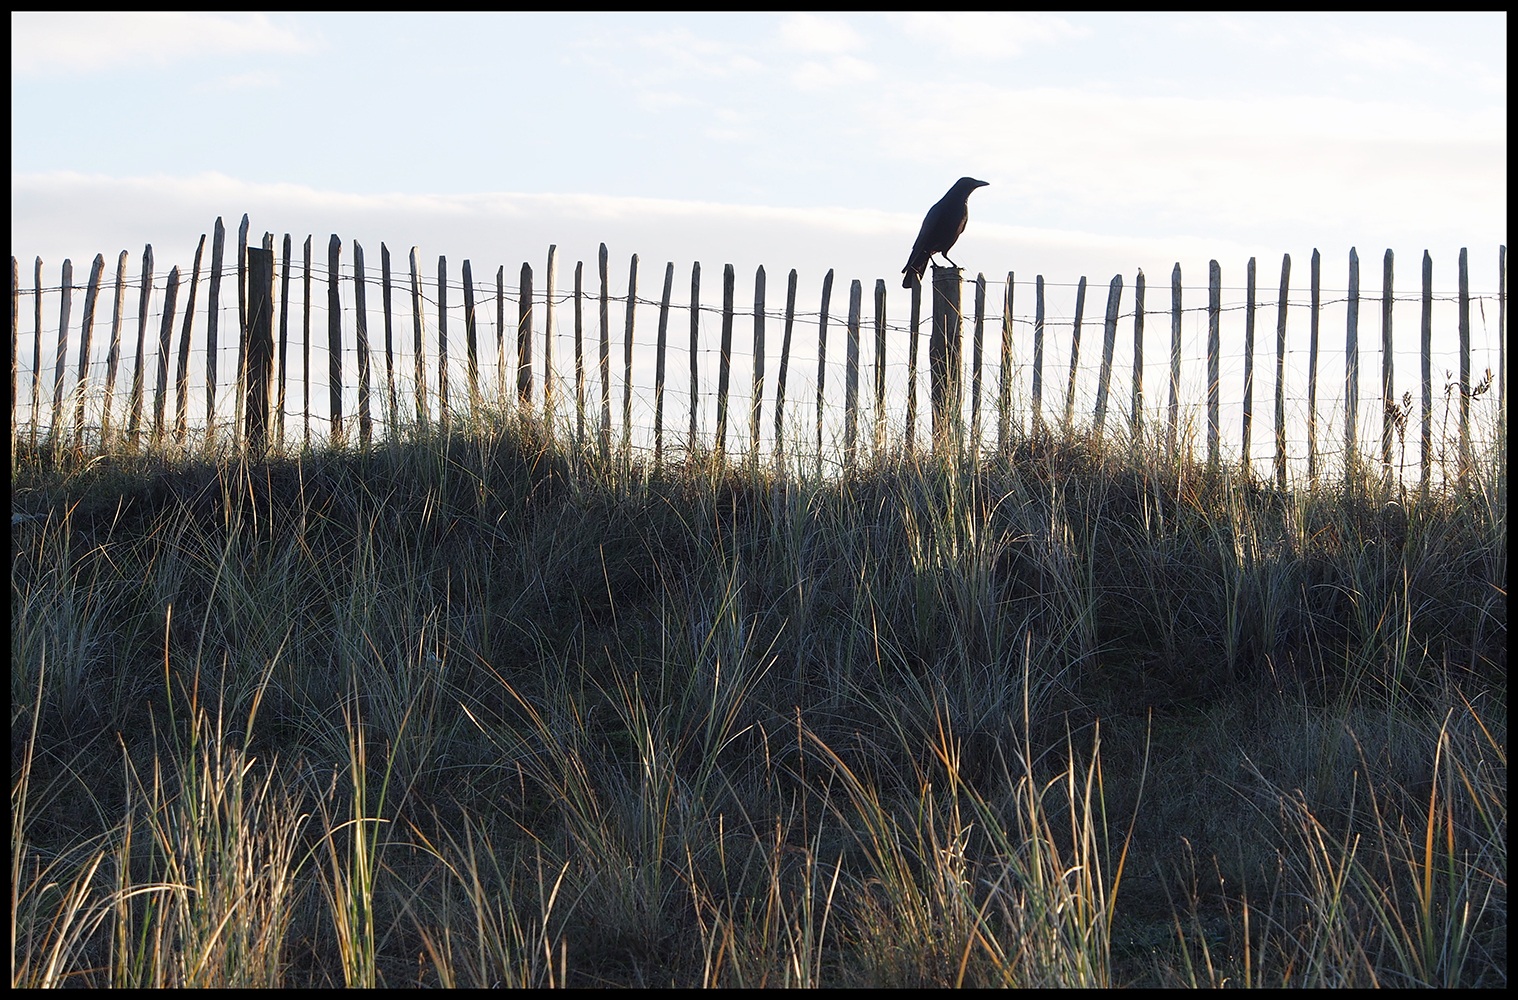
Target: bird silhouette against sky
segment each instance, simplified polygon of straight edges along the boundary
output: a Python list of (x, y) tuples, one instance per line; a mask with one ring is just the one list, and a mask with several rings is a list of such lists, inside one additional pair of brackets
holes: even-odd
[(988, 182), (962, 176), (950, 189), (927, 213), (903, 273), (908, 276), (903, 280), (903, 287), (911, 289), (914, 276), (920, 279), (933, 254), (942, 254), (952, 267), (959, 268), (947, 255), (965, 228), (968, 216), (967, 199), (971, 192), (981, 186), (987, 186)]

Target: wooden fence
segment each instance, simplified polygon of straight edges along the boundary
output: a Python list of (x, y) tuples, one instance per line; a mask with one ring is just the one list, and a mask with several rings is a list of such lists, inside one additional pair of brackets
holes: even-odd
[[(447, 257), (439, 257), (434, 300), (425, 300), (416, 248), (408, 257), (414, 404), (406, 414), (398, 390), (396, 312), (397, 285), (389, 249), (381, 243), (379, 285), (383, 323), (384, 388), (374, 386), (378, 347), (370, 342), (368, 295), (375, 283), (360, 245), (351, 244), (351, 278), (343, 275), (340, 237), (329, 238), (325, 273), (314, 269), (311, 236), (296, 263), (288, 233), (276, 268), (273, 234), (252, 248), (244, 215), (237, 235), (237, 354), (232, 428), (235, 446), (259, 451), (288, 441), (286, 417), (300, 415), (302, 445), (311, 446), (312, 282), (327, 284), (328, 439), (344, 445), (355, 425), (360, 446), (374, 443), (374, 409), (392, 433), (407, 419), (438, 422), (446, 428), (459, 410), (449, 382), (449, 273)], [(112, 404), (120, 366), (129, 253), (118, 256), (98, 447), (118, 439), (135, 449), (144, 433), (155, 446), (170, 433), (180, 442), (187, 434), (192, 329), (206, 237), (200, 237), (180, 313), (180, 268), (156, 285), (152, 246), (145, 247), (136, 286), (140, 293), (124, 431), (112, 434)], [(986, 359), (987, 282), (983, 273), (974, 280), (972, 313), (964, 314), (960, 271), (933, 268), (928, 371), (933, 446), (983, 451), (983, 371), (995, 366), (996, 450), (1006, 449), (1025, 430), (1013, 422), (1015, 275), (1007, 272), (1000, 312), (1000, 359)], [(573, 412), (576, 437), (586, 439), (587, 405), (583, 262), (575, 262), (573, 293), (556, 294), (557, 248), (550, 247), (541, 295), (531, 265), (523, 262), (515, 289), (506, 286), (504, 266), (494, 275), (497, 403), (503, 402), (514, 364), (517, 406), (535, 410), (534, 385), (541, 385), (543, 414), (552, 422), (570, 379), (555, 368), (555, 305), (573, 304)], [(790, 271), (783, 312), (768, 312), (765, 268), (756, 270), (752, 312), (736, 309), (736, 274), (730, 264), (723, 271), (713, 450), (727, 452), (735, 319), (753, 321), (747, 451), (759, 455), (768, 360), (767, 319), (784, 322), (773, 395), (773, 452), (784, 456), (788, 376), (796, 327), (797, 273)], [(1106, 435), (1119, 318), (1133, 319), (1129, 437), (1145, 435), (1144, 341), (1146, 310), (1144, 273), (1134, 281), (1132, 310), (1122, 312), (1123, 275), (1109, 282), (1091, 433)], [(1073, 429), (1087, 278), (1076, 290), (1063, 409), (1045, 410), (1046, 299), (1044, 277), (1035, 278), (1029, 434)], [(1459, 467), (1471, 457), (1470, 402), (1495, 387), (1499, 410), (1505, 406), (1505, 247), (1500, 247), (1497, 294), (1498, 377), (1471, 383), (1471, 307), (1466, 250), (1458, 255)], [(1380, 464), (1391, 469), (1394, 441), (1403, 442), (1411, 411), (1410, 394), (1395, 398), (1392, 331), (1394, 256), (1385, 251), (1380, 296), (1381, 403)], [(1347, 471), (1360, 456), (1360, 267), (1354, 249), (1349, 253), (1342, 456)], [(221, 287), (226, 234), (220, 218), (213, 229), (205, 315), (205, 441), (215, 445), (220, 344)], [(1209, 465), (1221, 462), (1221, 269), (1215, 259), (1209, 266), (1206, 314), (1206, 448)], [(851, 281), (845, 322), (843, 464), (852, 468), (858, 459), (863, 285)], [(1287, 475), (1286, 355), (1291, 258), (1282, 259), (1276, 317), (1272, 475), (1284, 487)], [(1308, 476), (1320, 477), (1327, 448), (1319, 439), (1318, 406), (1322, 267), (1317, 250), (1311, 259), (1306, 434)], [(73, 398), (73, 448), (85, 448), (85, 404), (105, 258), (96, 256), (85, 288)], [(608, 458), (613, 449), (609, 260), (604, 243), (598, 255), (599, 451)], [(483, 405), (479, 324), (492, 289), (476, 285), (469, 259), (462, 262), (464, 365), (469, 410)], [(1433, 384), (1431, 364), (1432, 260), (1423, 252), (1421, 289), (1421, 482), (1431, 477)], [(1171, 270), (1169, 375), (1163, 446), (1173, 452), (1181, 423), (1183, 287), (1179, 263)], [(60, 446), (68, 441), (64, 401), (73, 291), (72, 264), (63, 264), (48, 441)], [(1255, 414), (1256, 260), (1247, 263), (1240, 462), (1249, 471)], [(675, 264), (667, 263), (659, 299), (653, 394), (653, 460), (664, 459), (666, 358)], [(878, 278), (873, 289), (873, 446), (886, 448), (887, 283)], [(628, 276), (621, 374), (621, 450), (631, 448), (634, 334), (637, 298), (638, 256), (632, 255)], [(692, 267), (690, 300), (690, 421), (685, 447), (696, 450), (701, 439), (697, 410), (702, 397), (700, 327), (701, 307), (701, 265)], [(906, 413), (901, 444), (915, 449), (922, 288), (915, 281), (910, 291), (908, 334)], [(819, 466), (823, 452), (828, 335), (834, 274), (824, 277), (817, 320), (816, 445)], [(35, 262), (29, 441), (35, 446), (41, 419), (43, 261)], [(352, 351), (357, 357), (357, 414), (345, 413), (344, 283), (352, 287)], [(20, 275), (13, 257), (12, 432), (16, 442)], [(162, 289), (155, 379), (147, 386), (145, 363), (152, 292)], [(302, 286), (298, 371), (289, 368), (291, 281), (298, 275)], [(167, 425), (168, 371), (179, 323), (172, 428)], [(423, 337), (427, 305), (437, 307), (431, 368)], [(507, 302), (517, 302), (515, 349), (508, 360)], [(968, 372), (960, 351), (966, 322), (973, 338)], [(534, 331), (541, 331), (540, 380), (534, 380)], [(297, 380), (303, 396), (297, 409), (286, 395)], [(151, 426), (142, 413), (151, 392)], [(961, 383), (969, 376), (968, 414)]]

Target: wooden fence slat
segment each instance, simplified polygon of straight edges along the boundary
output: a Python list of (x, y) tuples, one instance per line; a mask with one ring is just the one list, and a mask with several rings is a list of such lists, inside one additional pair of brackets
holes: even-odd
[(1319, 347), (1321, 292), (1321, 256), (1318, 249), (1314, 248), (1310, 268), (1310, 336), (1308, 370), (1308, 419), (1307, 423), (1308, 473), (1310, 482), (1315, 486), (1319, 472), (1316, 439), (1317, 366)]
[(418, 247), (413, 246), (410, 250), (409, 257), (414, 337), (415, 379), (414, 387), (417, 420), (425, 426), (429, 418), (426, 396), (425, 360), (422, 317), (421, 290), (417, 254)]
[(1358, 339), (1359, 285), (1360, 281), (1358, 256), (1355, 248), (1351, 246), (1349, 260), (1349, 281), (1346, 326), (1346, 347), (1345, 376), (1346, 399), (1344, 440), (1346, 481), (1350, 478), (1357, 464), (1357, 437), (1359, 362)]
[(476, 427), (480, 416), (480, 408), (477, 322), (475, 314), (475, 301), (472, 274), (472, 261), (466, 258), (462, 263), (462, 278), (463, 282), (466, 359), (466, 374), (468, 378), (470, 418)]
[(146, 332), (153, 285), (154, 271), (152, 245), (146, 243), (141, 268), (137, 334), (132, 386), (129, 398), (130, 415), (128, 432), (130, 449), (134, 451), (138, 447), (145, 382), (144, 363)]
[(1221, 277), (1220, 266), (1216, 260), (1210, 260), (1209, 265), (1209, 287), (1207, 365), (1207, 398), (1208, 470), (1216, 470), (1219, 459), (1220, 421), (1219, 417), (1220, 391), (1220, 339)]
[(339, 446), (343, 443), (342, 394), (341, 304), (339, 288), (341, 241), (335, 233), (330, 235), (328, 253), (328, 343), (329, 351), (329, 440), (332, 445)]
[(631, 378), (636, 302), (638, 255), (633, 253), (630, 262), (629, 279), (625, 307), (623, 393), (621, 454), (624, 462), (630, 461), (631, 433)]
[(557, 262), (557, 245), (549, 245), (545, 279), (543, 356), (542, 363), (544, 374), (544, 427), (549, 434), (553, 434), (554, 422), (552, 413), (555, 400), (554, 386), (554, 300)]
[(32, 389), (31, 393), (32, 407), (30, 427), (30, 445), (35, 449), (38, 425), (40, 417), (41, 355), (42, 343), (42, 300), (43, 296), (42, 277), (43, 262), (41, 256), (35, 258), (34, 281), (34, 348), (32, 354)]
[(519, 402), (524, 411), (529, 408), (532, 401), (533, 378), (532, 370), (533, 275), (530, 263), (523, 262), (519, 274), (517, 337), (517, 389)]
[(1389, 247), (1385, 252), (1383, 260), (1382, 315), (1382, 439), (1381, 459), (1384, 474), (1389, 474), (1391, 463), (1392, 441), (1395, 431), (1395, 424), (1400, 413), (1394, 389), (1393, 330), (1393, 307), (1394, 257), (1393, 252)]
[[(283, 448), (285, 443), (286, 417), (288, 327), (292, 248), (291, 234), (285, 233), (282, 248), (280, 307), (280, 326), (278, 354), (279, 379), (278, 383), (276, 421), (277, 425), (276, 434), (279, 447)], [(387, 282), (387, 324), (388, 320), (388, 286)], [(388, 283), (388, 256), (386, 256), (387, 276)]]
[(504, 265), (500, 265), (497, 270), (496, 283), (496, 296), (497, 386), (497, 398), (504, 405), (508, 396), (508, 388), (509, 382), (505, 354)]
[(1470, 461), (1469, 407), (1471, 389), (1470, 366), (1470, 305), (1467, 248), (1461, 247), (1458, 260), (1459, 346), (1459, 378), (1458, 389), (1460, 394), (1459, 415), (1459, 486), (1464, 490)]
[(1499, 254), (1498, 309), (1499, 313), (1498, 330), (1499, 361), (1498, 396), (1498, 409), (1499, 419), (1505, 423), (1505, 386), (1506, 376), (1505, 353), (1505, 313), (1507, 268), (1506, 267), (1506, 245), (1499, 245)]
[(875, 432), (874, 451), (877, 457), (884, 451), (886, 438), (885, 378), (886, 324), (886, 285), (883, 279), (877, 279), (875, 290), (875, 372)]
[(759, 432), (762, 409), (762, 400), (764, 380), (765, 325), (764, 307), (765, 303), (765, 268), (760, 264), (755, 275), (752, 380), (750, 418), (750, 460), (757, 463), (759, 448)]
[[(367, 449), (372, 440), (372, 422), (370, 394), (371, 383), (370, 354), (367, 326), (364, 255), (360, 244), (355, 240), (353, 245), (354, 273), (355, 324), (359, 372), (359, 425), (361, 446)], [(250, 351), (252, 333), (249, 329)]]
[[(309, 450), (310, 446), (311, 330), (311, 307), (313, 234), (309, 234), (303, 245), (303, 442), (303, 448)], [(413, 251), (413, 284), (415, 284), (415, 260)]]
[(71, 311), (73, 269), (71, 259), (65, 259), (62, 266), (60, 316), (54, 372), (54, 398), (50, 422), (49, 447), (55, 446), (61, 426), (61, 415), (63, 408), (63, 389), (65, 377), (68, 340), (68, 323)]
[(691, 453), (695, 452), (697, 445), (697, 426), (699, 399), (698, 366), (699, 351), (698, 346), (700, 286), (700, 263), (694, 261), (692, 271), (690, 307), (689, 356), (690, 380), (690, 422), (688, 442), (688, 448)]
[(1145, 276), (1141, 267), (1137, 273), (1135, 284), (1134, 344), (1132, 392), (1130, 407), (1130, 434), (1132, 442), (1138, 445), (1142, 440), (1144, 420), (1143, 413), (1144, 402), (1143, 393), (1143, 345), (1145, 297)]
[(234, 415), (232, 429), (234, 441), (242, 432), (244, 420), (244, 396), (245, 390), (248, 334), (246, 304), (247, 296), (246, 252), (248, 248), (249, 216), (245, 212), (240, 221), (238, 233), (237, 260), (238, 294), (237, 363), (234, 379)]
[(817, 472), (820, 476), (822, 459), (824, 396), (828, 317), (834, 270), (830, 268), (825, 275), (822, 288), (818, 340), (818, 374), (816, 386), (816, 402), (817, 406), (816, 421), (817, 444), (816, 465)]
[(980, 456), (981, 440), (981, 389), (985, 311), (985, 278), (983, 273), (978, 273), (975, 285), (975, 318), (972, 347), (971, 420), (970, 446), (972, 459), (978, 461)]
[(1284, 254), (1283, 258), (1278, 302), (1275, 397), (1275, 473), (1278, 489), (1284, 491), (1286, 487), (1286, 447), (1284, 387), (1287, 315), (1290, 272), (1290, 254)]
[(655, 465), (658, 466), (662, 460), (663, 420), (668, 318), (674, 273), (674, 266), (672, 261), (667, 262), (663, 288), (661, 296), (656, 345), (655, 402), (654, 436), (655, 442)]
[(789, 273), (788, 279), (785, 320), (782, 348), (777, 379), (774, 443), (777, 470), (781, 467), (784, 451), (784, 404), (795, 311), (795, 305), (798, 277), (797, 271), (793, 268)]
[[(176, 374), (176, 440), (182, 442), (186, 433), (188, 394), (190, 345), (202, 252), (205, 245), (204, 233), (199, 243), (193, 266), (184, 321), (182, 328)], [(208, 350), (208, 354), (215, 353)]]
[(1431, 371), (1432, 291), (1432, 263), (1430, 253), (1425, 249), (1422, 260), (1421, 324), (1420, 334), (1421, 374), (1421, 426), (1420, 489), (1425, 500), (1430, 478), (1432, 445), (1431, 440), (1432, 377)]
[(1041, 405), (1042, 399), (1042, 373), (1044, 356), (1045, 320), (1045, 303), (1044, 280), (1043, 275), (1037, 275), (1035, 285), (1036, 290), (1032, 395), (1032, 414), (1033, 432), (1035, 436), (1042, 436), (1044, 430)]
[(1003, 311), (998, 400), (998, 453), (1006, 454), (1010, 431), (1011, 399), (1011, 387), (1014, 368), (1013, 353), (1013, 327), (1014, 273), (1009, 271), (1007, 275)]
[[(216, 435), (215, 420), (215, 399), (218, 386), (220, 285), (224, 259), (225, 229), (221, 217), (217, 217), (214, 231), (210, 272), (208, 276), (206, 373), (206, 444), (213, 447)], [(198, 277), (198, 273), (192, 278), (189, 302), (186, 315), (186, 327), (181, 349), (182, 357), (188, 358), (189, 336), (189, 323), (194, 311), (195, 291)], [(185, 431), (184, 421), (181, 415), (176, 424), (181, 439)]]
[(92, 263), (90, 276), (87, 285), (85, 302), (81, 325), (80, 349), (75, 392), (75, 424), (74, 447), (77, 451), (83, 448), (83, 430), (85, 411), (85, 404), (92, 337), (100, 283), (104, 267), (103, 254), (98, 254)]
[(908, 391), (906, 410), (905, 449), (909, 455), (913, 453), (915, 446), (915, 425), (917, 417), (917, 398), (919, 333), (921, 313), (921, 283), (920, 276), (914, 274), (910, 276), (911, 290), (909, 321), (910, 330), (909, 334)]
[[(119, 253), (115, 278), (110, 343), (108, 351), (103, 410), (100, 441), (103, 452), (108, 438), (120, 358), (120, 336), (126, 286), (126, 269), (129, 252), (124, 250)], [(13, 360), (14, 356), (15, 309), (13, 304)], [(13, 290), (17, 284), (13, 259)], [(14, 400), (14, 376), (13, 372), (12, 396)]]
[(1182, 277), (1180, 263), (1176, 262), (1173, 267), (1171, 278), (1171, 339), (1166, 450), (1167, 457), (1174, 461), (1176, 452), (1179, 408), (1179, 392), (1181, 360), (1182, 316)]
[(439, 425), (445, 435), (449, 430), (449, 410), (447, 348), (447, 295), (446, 256), (440, 256), (438, 264), (438, 299), (437, 303), (438, 319), (438, 342), (439, 354), (438, 371), (439, 393)]
[(1244, 360), (1244, 389), (1242, 419), (1241, 466), (1245, 476), (1249, 475), (1253, 408), (1253, 396), (1257, 262), (1256, 257), (1250, 257), (1247, 264), (1246, 285), (1246, 322)]
[(575, 290), (574, 294), (575, 310), (574, 354), (576, 389), (577, 445), (583, 448), (585, 433), (585, 372), (583, 358), (583, 261), (577, 261), (575, 271)]
[(735, 275), (732, 264), (725, 264), (723, 279), (723, 304), (719, 364), (716, 441), (715, 451), (719, 458), (725, 455), (728, 397), (730, 377)]
[(606, 245), (601, 243), (598, 258), (600, 285), (599, 308), (599, 363), (601, 406), (602, 414), (600, 436), (600, 449), (602, 461), (607, 462), (610, 456), (610, 434), (611, 428), (609, 374), (609, 298), (608, 253)]
[(1073, 410), (1083, 314), (1087, 287), (1087, 279), (1084, 275), (1079, 279), (1072, 333), (1072, 343), (1069, 370), (1066, 405), (1063, 426), (1066, 434), (1070, 433), (1073, 417)]
[(273, 357), (272, 327), (274, 262), (272, 249), (248, 248), (245, 252), (246, 259), (247, 323), (247, 349), (245, 375), (247, 398), (244, 410), (246, 421), (244, 436), (249, 454), (257, 458), (263, 457), (267, 450), (268, 414)]
[(167, 390), (168, 368), (179, 279), (179, 267), (173, 266), (166, 280), (165, 298), (160, 330), (156, 386), (153, 405), (154, 415), (151, 441), (154, 446), (161, 442), (164, 432), (166, 394)]
[[(386, 244), (381, 242), (381, 260), (382, 304), (384, 324), (388, 426), (391, 443), (398, 438), (398, 404), (394, 376), (394, 345), (393, 334), (391, 257)], [(281, 314), (281, 368), (283, 364), (284, 319), (285, 311), (282, 303)], [(283, 407), (283, 376), (281, 376), (281, 412)], [(279, 439), (283, 441), (282, 412)], [(288, 235), (286, 241), (286, 258), (288, 258)], [(285, 275), (285, 288), (288, 279)]]
[(1122, 274), (1117, 274), (1109, 284), (1109, 294), (1104, 319), (1102, 359), (1099, 368), (1097, 395), (1094, 418), (1094, 437), (1099, 440), (1104, 428), (1117, 329), (1117, 322), (1123, 285)]
[(16, 257), (12, 254), (12, 316), (13, 326), (12, 349), (11, 394), (11, 413), (12, 449), (14, 454), (17, 440), (16, 410), (17, 406), (17, 373), (19, 338), (19, 265)]
[(858, 381), (859, 367), (859, 327), (862, 292), (861, 282), (854, 278), (851, 282), (847, 323), (845, 393), (845, 466), (849, 469), (854, 469), (856, 457)]

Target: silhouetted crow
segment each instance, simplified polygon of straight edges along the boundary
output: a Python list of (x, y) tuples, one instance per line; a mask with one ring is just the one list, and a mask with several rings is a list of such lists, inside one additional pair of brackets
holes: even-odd
[(903, 288), (911, 288), (912, 275), (921, 277), (933, 254), (941, 253), (950, 264), (957, 267), (947, 254), (964, 230), (968, 218), (967, 199), (973, 190), (989, 183), (969, 177), (962, 177), (951, 188), (946, 195), (927, 212), (909, 259), (902, 272), (907, 275), (903, 283)]

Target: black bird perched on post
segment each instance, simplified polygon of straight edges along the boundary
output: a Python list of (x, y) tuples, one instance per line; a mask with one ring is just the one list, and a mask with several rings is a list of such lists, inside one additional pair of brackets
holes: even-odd
[(933, 254), (943, 254), (950, 264), (957, 267), (947, 254), (964, 230), (968, 219), (967, 198), (973, 190), (989, 183), (969, 177), (961, 177), (951, 188), (927, 213), (903, 273), (907, 275), (903, 282), (903, 288), (910, 288), (913, 275), (920, 279)]

